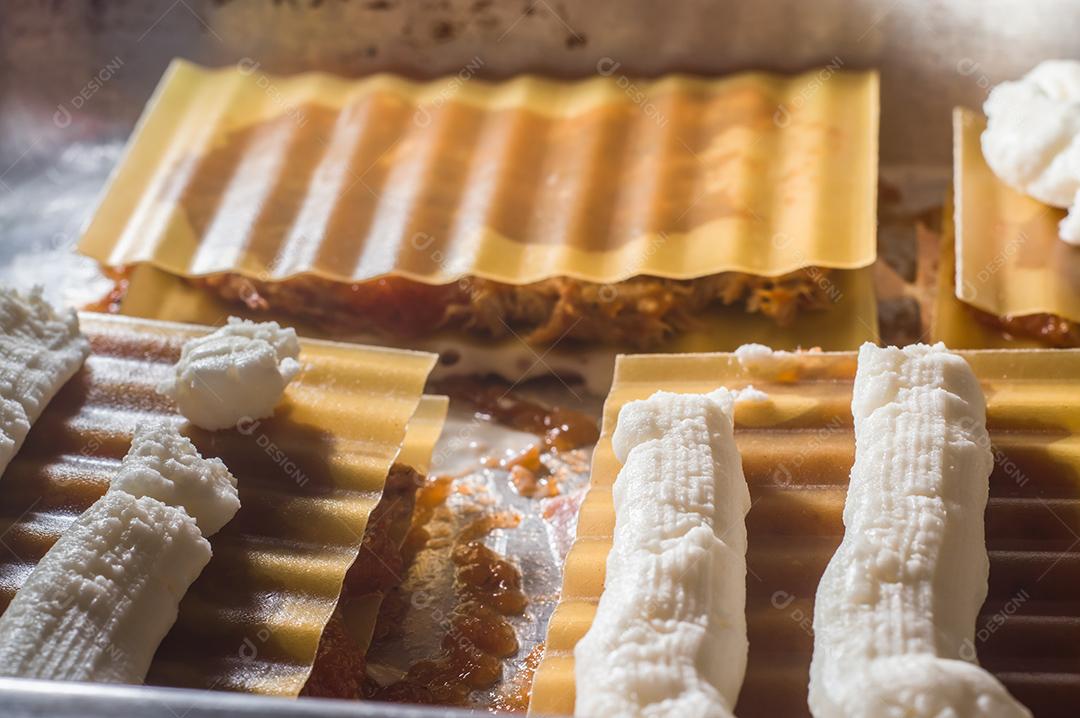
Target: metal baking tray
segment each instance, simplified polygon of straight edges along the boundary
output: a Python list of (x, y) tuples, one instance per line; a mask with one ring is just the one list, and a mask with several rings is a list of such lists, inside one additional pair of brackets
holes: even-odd
[[(913, 178), (931, 203), (940, 203), (951, 161), (950, 110), (954, 105), (979, 106), (994, 83), (1018, 76), (1044, 58), (1080, 56), (1080, 3), (1073, 0), (718, 0), (112, 0), (8, 0), (0, 6), (0, 282), (17, 286), (45, 283), (52, 299), (76, 304), (97, 297), (105, 286), (92, 263), (75, 257), (71, 250), (147, 99), (170, 60), (177, 56), (211, 66), (234, 64), (268, 74), (320, 69), (354, 77), (385, 70), (419, 79), (460, 74), (495, 80), (526, 72), (573, 79), (601, 72), (631, 80), (677, 71), (711, 75), (746, 69), (793, 71), (814, 67), (879, 68), (882, 76), (881, 160), (883, 177)], [(0, 680), (0, 713), (7, 716), (233, 716), (256, 715), (417, 717), (459, 715), (459, 711), (356, 702), (294, 701), (198, 691)]]

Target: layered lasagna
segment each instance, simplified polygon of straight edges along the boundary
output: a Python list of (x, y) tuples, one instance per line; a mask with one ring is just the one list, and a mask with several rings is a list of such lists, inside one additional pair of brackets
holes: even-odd
[(716, 79), (673, 76), (637, 83), (641, 95), (629, 96), (617, 77), (561, 83), (527, 76), (496, 84), (454, 78), (419, 84), (386, 75), (354, 80), (305, 75), (273, 80), (281, 95), (271, 104), (250, 77), (229, 68), (212, 72), (178, 61), (165, 76), (79, 248), (111, 269), (150, 264), (251, 312), (304, 319), (337, 336), (359, 332), (408, 339), (449, 331), (486, 341), (516, 337), (541, 347), (566, 339), (633, 349), (659, 349), (671, 338), (696, 331), (725, 335), (701, 320), (727, 312), (751, 315), (772, 328), (793, 328), (803, 316), (859, 301), (841, 277), (871, 265), (875, 258), (878, 93), (877, 74), (825, 67), (798, 75), (747, 73)]

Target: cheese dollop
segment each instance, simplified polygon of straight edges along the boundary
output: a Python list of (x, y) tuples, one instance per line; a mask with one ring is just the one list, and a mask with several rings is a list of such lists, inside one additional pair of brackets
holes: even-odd
[(216, 430), (234, 427), (243, 419), (256, 419), (271, 416), (287, 385), (299, 372), (299, 345), (294, 329), (281, 327), (275, 322), (258, 323), (230, 316), (227, 325), (210, 334), (190, 340), (184, 346), (173, 375), (158, 385), (158, 391), (172, 399), (182, 414), (191, 422), (204, 429)]
[(1080, 61), (1050, 60), (1040, 64), (1019, 80), (1002, 83), (993, 89), (984, 105), (989, 124), (982, 136), (982, 148), (985, 159), (997, 176), (1011, 186), (1046, 204), (1069, 209), (1069, 215), (1058, 225), (1061, 239), (1071, 244), (1080, 245)]
[(733, 353), (742, 370), (751, 375), (765, 380), (789, 383), (797, 379), (803, 366), (803, 358), (805, 354), (816, 350), (801, 351), (794, 352), (782, 350), (775, 350), (768, 346), (754, 343), (740, 345)]

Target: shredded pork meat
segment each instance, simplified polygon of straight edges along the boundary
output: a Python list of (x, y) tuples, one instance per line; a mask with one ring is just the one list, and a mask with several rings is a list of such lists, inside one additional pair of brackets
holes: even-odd
[(331, 330), (374, 330), (406, 337), (423, 335), (445, 328), (460, 328), (477, 335), (494, 338), (516, 335), (539, 346), (566, 339), (630, 346), (639, 349), (654, 348), (677, 333), (694, 328), (699, 313), (713, 306), (734, 306), (770, 317), (782, 326), (791, 325), (801, 311), (823, 309), (836, 300), (837, 290), (828, 277), (828, 270), (809, 268), (772, 278), (731, 272), (685, 281), (641, 276), (608, 285), (563, 278), (555, 278), (520, 286), (471, 277), (449, 285), (432, 286), (402, 278), (391, 277), (355, 284), (341, 283), (312, 276), (302, 276), (279, 282), (258, 281), (232, 273), (194, 280), (231, 301), (242, 302), (254, 310), (274, 310), (315, 322)]

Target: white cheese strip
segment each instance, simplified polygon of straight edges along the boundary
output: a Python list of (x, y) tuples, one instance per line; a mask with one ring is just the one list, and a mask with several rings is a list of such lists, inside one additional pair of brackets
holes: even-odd
[(38, 419), (45, 407), (60, 389), (80, 368), (89, 354), (89, 341), (80, 333), (76, 314), (70, 310), (58, 312), (43, 299), (41, 289), (37, 288), (25, 295), (13, 290), (0, 288), (0, 475), (4, 471), (21, 446), (34, 422)]
[(294, 329), (281, 327), (275, 322), (256, 323), (230, 316), (227, 325), (210, 334), (187, 341), (172, 375), (157, 387), (159, 392), (173, 399), (181, 413), (195, 425), (208, 430), (234, 428), (242, 420), (258, 419), (271, 416), (287, 385), (301, 371), (298, 359), (300, 348)]
[(196, 520), (203, 535), (211, 536), (232, 519), (240, 505), (236, 481), (220, 458), (203, 459), (189, 439), (179, 434), (174, 427), (164, 424), (155, 424), (138, 428), (118, 473), (111, 482), (111, 491), (122, 490), (137, 497), (150, 496), (170, 505), (180, 507)]
[(211, 550), (194, 521), (182, 510), (149, 497), (136, 498), (122, 491), (110, 491), (79, 517), (35, 567), (0, 620), (0, 676), (100, 682), (142, 683), (158, 645), (176, 620), (180, 599), (210, 559)]
[(991, 674), (974, 664), (976, 618), (987, 593), (988, 559), (984, 540), (984, 516), (993, 461), (986, 426), (985, 399), (968, 363), (941, 345), (880, 348), (866, 343), (860, 351), (852, 405), (857, 450), (844, 511), (845, 536), (818, 586), (814, 615), (815, 638), (809, 689), (809, 709), (818, 718), (889, 717), (1009, 717), (1030, 715)]
[(180, 600), (211, 558), (211, 548), (189, 510), (213, 532), (222, 527), (239, 509), (235, 479), (218, 459), (204, 460), (191, 443), (170, 426), (162, 424), (140, 428), (109, 491), (78, 518), (33, 569), (0, 620), (0, 676), (103, 682), (142, 683), (158, 646), (175, 621)]
[(591, 628), (575, 647), (576, 716), (661, 716), (730, 716), (744, 677), (748, 649), (745, 617), (746, 543), (745, 515), (749, 508), (749, 494), (733, 435), (732, 412), (734, 396), (723, 389), (707, 395), (660, 393), (622, 407), (611, 443), (623, 466), (612, 489), (616, 519), (603, 592)]

